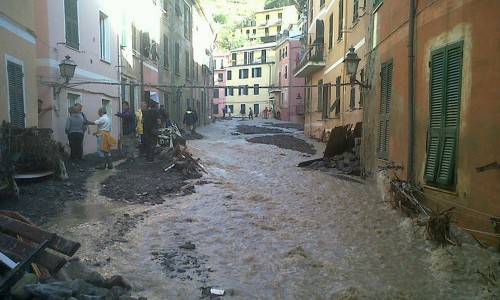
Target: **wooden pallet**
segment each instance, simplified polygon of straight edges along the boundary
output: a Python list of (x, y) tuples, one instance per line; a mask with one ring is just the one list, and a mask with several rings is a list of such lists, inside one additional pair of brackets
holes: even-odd
[(49, 241), (46, 247), (52, 250), (42, 250), (33, 258), (33, 262), (52, 273), (57, 271), (67, 263), (65, 256), (73, 256), (80, 246), (80, 243), (72, 241), (37, 227), (24, 217), (16, 212), (0, 210), (0, 251), (12, 260), (20, 262), (29, 258), (39, 247), (43, 243)]

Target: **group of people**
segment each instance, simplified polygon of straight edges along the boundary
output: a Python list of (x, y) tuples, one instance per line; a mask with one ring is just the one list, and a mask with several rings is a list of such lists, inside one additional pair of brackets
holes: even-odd
[[(134, 161), (136, 156), (136, 143), (138, 137), (139, 139), (139, 155), (145, 155), (148, 163), (154, 163), (154, 153), (157, 143), (159, 133), (158, 129), (162, 127), (168, 127), (173, 125), (167, 112), (164, 107), (159, 108), (157, 102), (152, 101), (146, 102), (142, 102), (140, 108), (135, 112), (133, 112), (128, 101), (122, 102), (122, 111), (114, 115), (122, 119), (122, 132), (121, 137), (122, 147), (126, 157), (126, 161)], [(117, 143), (111, 134), (112, 120), (108, 115), (105, 107), (99, 108), (98, 112), (99, 118), (94, 121), (89, 121), (83, 112), (81, 103), (75, 103), (69, 110), (69, 115), (66, 122), (65, 131), (68, 137), (70, 149), (70, 157), (73, 162), (81, 161), (85, 160), (83, 156), (83, 144), (85, 132), (90, 133), (89, 125), (96, 125), (97, 129), (93, 134), (97, 139), (97, 152), (102, 162), (95, 169), (113, 169), (111, 157), (111, 150)], [(184, 116), (183, 122), (187, 127), (190, 132), (194, 132), (198, 118), (196, 112), (188, 108)]]

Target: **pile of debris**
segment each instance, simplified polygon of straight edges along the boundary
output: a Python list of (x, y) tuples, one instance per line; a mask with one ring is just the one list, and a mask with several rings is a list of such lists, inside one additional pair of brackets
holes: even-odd
[(361, 123), (357, 123), (354, 127), (351, 125), (334, 128), (331, 132), (327, 146), (324, 153), (324, 157), (300, 163), (298, 167), (307, 167), (324, 171), (331, 173), (358, 176), (361, 174), (360, 164), (361, 148), (361, 135), (362, 127)]
[(73, 257), (68, 264), (65, 256), (71, 257), (80, 247), (79, 243), (64, 238), (37, 227), (22, 215), (11, 211), (0, 211), (0, 298), (5, 299), (47, 299), (102, 299), (131, 300), (136, 298), (129, 297), (131, 286), (120, 276), (113, 276), (107, 279), (103, 278), (99, 273), (90, 270), (81, 262)]
[(180, 170), (182, 174), (191, 179), (203, 177), (202, 176), (201, 172), (207, 173), (206, 169), (200, 162), (200, 158), (195, 159), (189, 151), (187, 146), (182, 146), (182, 150), (180, 144), (177, 144), (174, 148), (170, 148), (166, 149), (160, 153), (160, 157), (168, 161), (164, 168), (165, 172), (173, 168)]

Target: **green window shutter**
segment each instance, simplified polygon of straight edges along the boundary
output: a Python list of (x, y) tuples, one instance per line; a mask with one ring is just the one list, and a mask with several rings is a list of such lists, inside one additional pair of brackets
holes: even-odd
[(457, 144), (459, 123), (462, 73), (462, 62), (463, 42), (459, 42), (439, 49), (431, 53), (430, 101), (429, 130), (429, 135), (425, 174), (424, 172), (425, 180), (430, 184), (434, 183), (441, 187), (449, 188), (453, 186), (454, 182), (454, 174), (456, 163)]
[(390, 112), (392, 96), (392, 86), (393, 68), (393, 64), (392, 59), (391, 61), (384, 63), (381, 68), (381, 91), (380, 106), (379, 137), (378, 150), (379, 158), (388, 159), (389, 141), (389, 134)]
[(66, 37), (66, 45), (75, 49), (79, 49), (79, 36), (78, 21), (77, 4), (77, 0), (64, 0), (65, 15)]
[(318, 96), (317, 111), (321, 112), (323, 108), (323, 80), (319, 80), (321, 81), (318, 81)]
[(13, 126), (25, 128), (24, 98), (23, 91), (23, 79), (22, 66), (18, 64), (8, 61), (7, 66), (8, 77), (9, 93), (10, 117), (10, 121)]

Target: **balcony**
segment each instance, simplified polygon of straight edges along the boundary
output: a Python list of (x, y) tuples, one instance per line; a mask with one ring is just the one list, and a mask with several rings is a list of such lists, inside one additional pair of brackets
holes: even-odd
[(281, 93), (281, 86), (275, 86), (273, 83), (269, 88), (268, 92), (271, 93)]
[(300, 52), (299, 57), (296, 62), (296, 66), (294, 69), (294, 76), (303, 78), (311, 76), (314, 73), (324, 68), (326, 64), (324, 53), (324, 43), (315, 43), (306, 46), (306, 49)]

